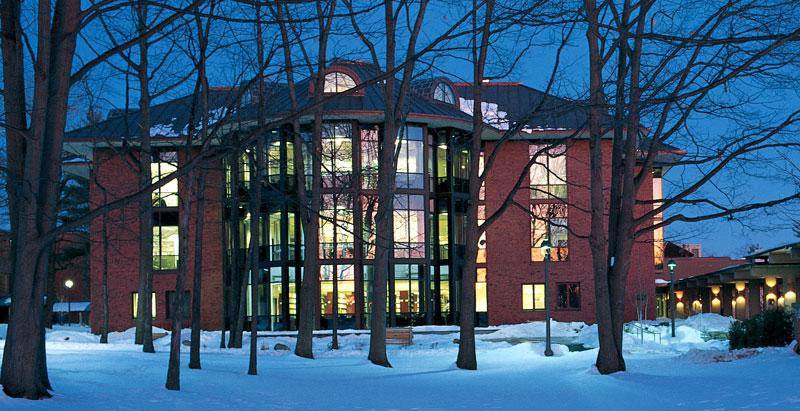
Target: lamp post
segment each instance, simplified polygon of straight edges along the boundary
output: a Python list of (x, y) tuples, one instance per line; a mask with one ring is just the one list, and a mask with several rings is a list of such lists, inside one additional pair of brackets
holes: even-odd
[(671, 335), (674, 339), (675, 335), (675, 324), (676, 302), (676, 297), (674, 288), (675, 282), (675, 269), (677, 264), (674, 260), (670, 259), (667, 264), (669, 270), (670, 276), (670, 290), (669, 294), (670, 304), (671, 331)]
[(64, 284), (67, 290), (66, 297), (67, 302), (68, 306), (67, 314), (68, 326), (71, 326), (71, 322), (70, 315), (71, 309), (69, 296), (69, 292), (74, 285), (73, 281), (69, 279), (67, 279)]
[(541, 247), (544, 252), (544, 280), (545, 304), (546, 326), (546, 343), (544, 355), (549, 357), (554, 355), (551, 346), (551, 327), (550, 308), (549, 285), (549, 268), (551, 244), (548, 238), (542, 242)]

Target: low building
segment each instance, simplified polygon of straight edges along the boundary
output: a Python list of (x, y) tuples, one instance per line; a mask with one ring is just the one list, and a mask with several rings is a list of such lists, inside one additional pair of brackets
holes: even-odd
[(759, 251), (734, 264), (712, 271), (683, 278), (676, 282), (677, 316), (686, 316), (698, 313), (710, 312), (742, 319), (749, 318), (767, 309), (790, 308), (797, 302), (797, 281), (800, 274), (800, 243), (792, 243), (765, 250)]
[[(584, 128), (587, 110), (581, 103), (550, 96), (519, 83), (484, 83), (487, 125), (482, 136), (482, 158), (495, 157), (479, 199), (468, 197), (469, 136), (472, 104), (470, 87), (439, 77), (415, 83), (409, 98), (397, 169), (393, 227), (395, 240), (388, 281), (388, 321), (390, 325), (449, 324), (457, 322), (464, 249), (465, 212), (468, 201), (478, 201), (480, 220), (500, 209), (520, 179), (520, 189), (510, 197), (514, 202), (480, 239), (476, 293), (479, 324), (513, 323), (545, 319), (545, 289), (556, 320), (595, 322), (594, 281), (589, 244), (589, 142)], [(295, 329), (304, 253), (316, 252), (321, 260), (318, 327), (327, 328), (335, 315), (341, 328), (369, 328), (374, 250), (378, 143), (382, 140), (383, 87), (372, 83), (350, 94), (332, 97), (323, 105), (323, 168), (321, 190), (320, 248), (312, 251), (304, 248), (296, 194), (293, 138), (285, 119), (290, 110), (286, 84), (270, 84), (264, 96), (251, 93), (232, 111), (230, 105), (238, 88), (216, 88), (209, 93), (213, 123), (227, 116), (229, 123), (214, 140), (217, 145), (228, 144), (257, 124), (257, 103), (264, 99), (266, 121), (275, 121), (275, 127), (264, 134), (267, 163), (261, 205), (260, 269), (256, 318), (261, 329)], [(120, 330), (133, 326), (137, 312), (139, 259), (153, 259), (155, 326), (169, 327), (177, 264), (193, 265), (193, 246), (186, 261), (179, 261), (179, 201), (193, 201), (198, 192), (189, 192), (183, 178), (165, 185), (153, 193), (153, 256), (139, 256), (139, 213), (135, 203), (108, 213), (105, 234), (101, 217), (91, 224), (91, 290), (93, 307), (99, 307), (103, 274), (108, 274), (110, 328)], [(251, 165), (246, 155), (240, 154), (206, 164), (201, 326), (217, 330), (230, 321), (227, 312), (240, 293), (234, 285), (242, 273), (251, 223), (247, 207)], [(67, 133), (66, 149), (88, 160), (91, 167), (91, 206), (95, 208), (138, 191), (139, 179), (136, 148), (138, 111), (116, 112), (103, 122)], [(180, 151), (192, 101), (190, 95), (152, 107), (153, 179), (167, 175), (186, 161)], [(654, 301), (655, 264), (662, 259), (654, 245), (663, 234), (645, 234), (635, 243), (625, 316), (635, 319), (637, 294)], [(343, 92), (376, 77), (377, 70), (368, 63), (341, 61), (332, 64), (326, 73), (325, 92)], [(664, 146), (652, 170), (648, 171), (638, 197), (651, 202), (661, 194), (661, 176), (681, 150)], [(543, 240), (552, 242), (551, 283), (545, 286)], [(301, 107), (312, 100), (308, 78), (297, 85)], [(312, 116), (300, 117), (303, 138), (310, 138)], [(504, 131), (522, 123), (521, 130), (500, 143)], [(100, 310), (92, 309), (92, 330), (99, 330)], [(604, 139), (605, 152), (610, 160), (611, 139)], [(651, 304), (647, 316), (653, 318), (655, 304)], [(533, 117), (528, 114), (536, 107), (542, 108)], [(564, 140), (548, 150), (546, 145)], [(193, 239), (194, 224), (187, 233)]]

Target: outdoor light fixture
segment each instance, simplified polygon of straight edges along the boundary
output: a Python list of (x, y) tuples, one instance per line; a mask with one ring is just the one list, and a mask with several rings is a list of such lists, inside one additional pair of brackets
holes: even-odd
[(767, 303), (771, 302), (774, 304), (775, 304), (777, 300), (777, 297), (774, 293), (770, 292), (765, 297), (765, 299)]
[(771, 276), (765, 278), (765, 283), (769, 288), (773, 288), (777, 284), (777, 280), (775, 277)]
[(745, 304), (746, 301), (745, 297), (740, 295), (736, 299), (736, 303), (737, 305), (741, 304)]
[(736, 282), (736, 283), (735, 287), (737, 291), (741, 291), (740, 292), (745, 290), (745, 282), (739, 281), (741, 282)]
[(779, 307), (784, 307), (785, 303), (785, 298), (782, 296), (778, 298), (777, 302)]
[(667, 266), (669, 270), (670, 278), (669, 296), (670, 302), (670, 311), (671, 333), (672, 338), (676, 337), (675, 328), (675, 318), (677, 307), (677, 300), (680, 299), (675, 291), (675, 271), (677, 264), (672, 258), (667, 262)]
[[(71, 306), (69, 298), (69, 297), (68, 293), (66, 297), (68, 307), (67, 312), (67, 318), (68, 326), (71, 326), (71, 321), (70, 316), (71, 310)], [(70, 279), (68, 279), (64, 282), (64, 286), (69, 290), (74, 286), (74, 282)]]
[(698, 300), (694, 300), (692, 304), (692, 307), (693, 311), (698, 312), (702, 311), (702, 303)]
[(544, 355), (548, 357), (553, 356), (553, 352), (551, 346), (551, 323), (549, 289), (549, 268), (551, 244), (549, 239), (544, 239), (540, 246), (544, 254), (544, 272), (545, 304), (546, 326), (546, 343)]
[(712, 310), (716, 312), (718, 312), (720, 308), (721, 304), (721, 302), (718, 297), (717, 299), (716, 296), (711, 302)]
[(792, 307), (791, 306), (796, 303), (796, 293), (793, 291), (787, 291), (784, 295), (785, 302), (786, 306)]
[(715, 296), (719, 294), (721, 289), (720, 286), (716, 285), (714, 286), (712, 286), (711, 289), (712, 292)]
[(684, 291), (678, 290), (679, 291), (675, 291), (675, 295), (678, 300), (682, 300), (683, 294), (684, 296)]

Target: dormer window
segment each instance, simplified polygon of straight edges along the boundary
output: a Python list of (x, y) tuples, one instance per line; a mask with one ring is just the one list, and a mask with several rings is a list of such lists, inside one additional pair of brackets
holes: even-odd
[(353, 78), (346, 74), (341, 72), (332, 72), (325, 75), (324, 93), (337, 93), (346, 91), (355, 87), (356, 83)]
[(446, 103), (451, 104), (455, 104), (455, 94), (452, 88), (447, 84), (443, 82), (439, 82), (436, 87), (433, 94), (434, 99)]

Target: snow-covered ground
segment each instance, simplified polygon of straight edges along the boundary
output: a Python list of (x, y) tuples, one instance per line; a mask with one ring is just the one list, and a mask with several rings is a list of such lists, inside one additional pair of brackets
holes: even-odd
[[(543, 343), (519, 341), (540, 339), (544, 334), (543, 322), (495, 327), (497, 331), (477, 336), (478, 371), (464, 371), (454, 368), (457, 333), (421, 334), (426, 331), (456, 331), (451, 327), (418, 327), (411, 347), (390, 346), (388, 353), (393, 369), (372, 366), (366, 359), (369, 337), (365, 334), (340, 336), (341, 350), (329, 351), (330, 336), (315, 338), (315, 360), (300, 359), (289, 352), (273, 350), (277, 342), (293, 347), (294, 337), (283, 335), (259, 337), (259, 376), (247, 376), (247, 350), (219, 350), (219, 333), (203, 332), (203, 370), (188, 370), (188, 354), (182, 358), (182, 392), (164, 390), (169, 337), (156, 340), (157, 354), (144, 354), (132, 342), (133, 332), (111, 334), (110, 344), (102, 345), (85, 328), (59, 327), (47, 334), (48, 364), (55, 391), (53, 399), (35, 402), (0, 397), (0, 409), (25, 408), (92, 409), (229, 409), (412, 408), (435, 409), (467, 408), (538, 409), (636, 408), (661, 409), (800, 408), (800, 393), (796, 387), (796, 376), (800, 370), (800, 357), (785, 348), (727, 352), (727, 341), (707, 340), (707, 332), (726, 330), (730, 319), (708, 314), (678, 322), (676, 339), (669, 338), (669, 328), (651, 321), (646, 328), (662, 335), (645, 334), (644, 343), (639, 335), (626, 333), (624, 348), (629, 371), (602, 377), (593, 368), (597, 349), (570, 352), (565, 345), (555, 345), (555, 358), (543, 357)], [(553, 335), (562, 340), (596, 346), (596, 327), (577, 323), (553, 323)]]

